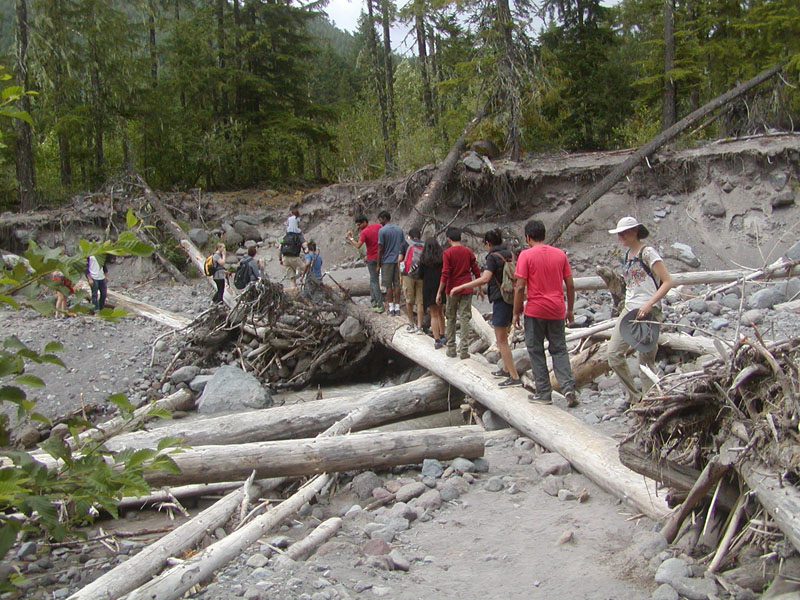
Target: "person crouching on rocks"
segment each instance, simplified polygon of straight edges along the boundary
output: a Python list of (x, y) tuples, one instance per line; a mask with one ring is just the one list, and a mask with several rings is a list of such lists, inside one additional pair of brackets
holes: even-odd
[[(672, 286), (673, 282), (663, 260), (656, 250), (642, 241), (650, 235), (648, 229), (633, 217), (627, 216), (619, 220), (616, 227), (608, 232), (616, 235), (619, 242), (626, 250), (622, 265), (622, 273), (626, 288), (624, 310), (613, 331), (608, 346), (608, 364), (621, 380), (626, 389), (628, 404), (638, 402), (652, 384), (645, 383), (650, 380), (644, 372), (640, 373), (643, 391), (637, 389), (630, 372), (625, 355), (628, 349), (632, 347), (637, 350), (640, 369), (643, 364), (656, 373), (655, 356), (657, 351), (658, 323), (663, 321), (660, 302)], [(636, 321), (649, 322), (650, 327), (637, 327)], [(645, 340), (649, 332), (650, 338)]]

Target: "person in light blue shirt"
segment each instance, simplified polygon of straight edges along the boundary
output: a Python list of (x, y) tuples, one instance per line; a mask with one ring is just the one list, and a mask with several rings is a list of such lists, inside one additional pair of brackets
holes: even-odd
[(390, 222), (391, 218), (389, 212), (384, 210), (378, 214), (378, 221), (382, 226), (378, 233), (378, 266), (381, 277), (381, 283), (386, 292), (385, 297), (385, 308), (389, 315), (400, 315), (399, 263), (403, 260), (408, 246), (404, 235), (400, 227)]
[(323, 261), (318, 251), (316, 243), (310, 240), (307, 244), (308, 251), (305, 255), (304, 262), (304, 269), (302, 277), (303, 283), (303, 288), (302, 297), (308, 301), (318, 303), (324, 299), (324, 293), (322, 283), (322, 267)]

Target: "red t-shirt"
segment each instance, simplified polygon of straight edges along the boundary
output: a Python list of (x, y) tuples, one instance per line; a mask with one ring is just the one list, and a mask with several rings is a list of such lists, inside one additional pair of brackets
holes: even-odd
[[(445, 293), (450, 295), (452, 288), (468, 282), (472, 280), (470, 273), (476, 278), (480, 276), (480, 271), (473, 253), (468, 247), (461, 245), (456, 246), (451, 246), (444, 250), (443, 256), (442, 273), (440, 281), (445, 283)], [(465, 290), (459, 294), (470, 294), (473, 290)]]
[(573, 275), (565, 253), (560, 249), (547, 245), (538, 245), (522, 251), (517, 261), (515, 276), (526, 280), (526, 301), (524, 314), (531, 317), (556, 320), (566, 318), (566, 313), (563, 286), (564, 279)]
[(359, 237), (359, 242), (365, 243), (366, 247), (366, 260), (377, 260), (378, 256), (378, 233), (381, 227), (380, 223), (371, 223), (361, 230)]

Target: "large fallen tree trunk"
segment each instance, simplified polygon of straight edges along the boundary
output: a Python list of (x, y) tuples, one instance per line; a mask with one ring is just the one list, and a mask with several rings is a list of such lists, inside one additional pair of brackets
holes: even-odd
[(368, 414), (358, 427), (364, 429), (419, 413), (428, 413), (446, 410), (448, 405), (447, 396), (449, 385), (440, 379), (433, 377), (425, 377), (412, 382), (350, 397), (340, 397), (200, 419), (184, 420), (166, 425), (152, 431), (128, 433), (109, 440), (107, 447), (112, 450), (149, 448), (157, 446), (158, 441), (166, 437), (178, 437), (191, 446), (215, 444), (231, 444), (312, 437), (346, 416), (351, 411), (363, 405), (370, 406)]
[(442, 192), (453, 169), (465, 147), (467, 138), (473, 129), (482, 119), (485, 111), (481, 108), (467, 125), (443, 161), (434, 174), (406, 222), (404, 226), (404, 231), (417, 227), (423, 230), (426, 222), (432, 219), (432, 212)]
[[(177, 330), (185, 328), (191, 323), (191, 319), (182, 315), (136, 300), (110, 288), (107, 294), (107, 306), (119, 308), (124, 310), (129, 313), (149, 319), (160, 324)], [(87, 282), (82, 280), (76, 283), (75, 287), (88, 292), (89, 287)]]
[(426, 457), (447, 460), (459, 457), (472, 458), (483, 456), (483, 436), (480, 427), (466, 426), (406, 432), (368, 433), (343, 437), (319, 437), (312, 439), (289, 440), (253, 443), (228, 446), (207, 446), (197, 447), (171, 456), (181, 472), (177, 474), (160, 471), (146, 473), (145, 477), (150, 485), (178, 485), (192, 483), (226, 481), (246, 477), (254, 470), (258, 478), (305, 475), (421, 463)]
[(749, 461), (745, 461), (736, 468), (744, 479), (750, 489), (754, 490), (758, 499), (799, 553), (800, 551), (800, 491), (792, 485), (784, 482), (777, 476), (769, 472), (766, 466)]
[(433, 340), (406, 332), (388, 319), (382, 318), (363, 307), (351, 303), (345, 305), (344, 309), (360, 320), (376, 339), (404, 355), (454, 385), (541, 445), (562, 455), (576, 468), (609, 492), (634, 506), (643, 513), (657, 521), (669, 515), (669, 510), (663, 498), (658, 498), (654, 492), (655, 483), (628, 469), (619, 461), (615, 440), (596, 431), (580, 420), (552, 405), (533, 405), (526, 400), (528, 392), (521, 388), (502, 389), (497, 387), (496, 380), (490, 374), (490, 367), (473, 360), (448, 359), (445, 354), (434, 350)]
[(638, 150), (595, 185), (562, 215), (548, 231), (547, 243), (552, 244), (556, 242), (571, 223), (639, 164), (643, 160), (671, 140), (712, 112), (725, 105), (780, 72), (785, 65), (787, 61), (781, 62), (714, 99), (685, 117), (658, 135)]

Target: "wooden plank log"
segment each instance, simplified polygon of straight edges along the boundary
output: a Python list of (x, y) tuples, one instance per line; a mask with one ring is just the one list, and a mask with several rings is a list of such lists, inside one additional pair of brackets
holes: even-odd
[(461, 360), (448, 358), (445, 354), (434, 350), (432, 339), (411, 334), (360, 306), (349, 303), (345, 309), (362, 322), (373, 337), (451, 383), (544, 447), (560, 454), (576, 468), (609, 492), (629, 503), (648, 516), (656, 520), (664, 519), (670, 512), (663, 498), (658, 498), (654, 492), (654, 482), (649, 482), (620, 463), (614, 440), (592, 429), (580, 420), (552, 405), (534, 405), (527, 401), (527, 391), (521, 388), (499, 389), (490, 373), (490, 367), (471, 359)]
[(784, 60), (708, 102), (653, 138), (591, 188), (564, 213), (548, 231), (547, 243), (552, 244), (556, 242), (571, 223), (642, 161), (668, 142), (712, 112), (732, 101), (780, 72), (788, 61)]
[(736, 467), (750, 489), (754, 490), (760, 502), (773, 518), (778, 526), (797, 550), (800, 551), (800, 491), (794, 486), (782, 481), (777, 475), (772, 474), (766, 466), (752, 461), (745, 461)]
[(339, 516), (328, 519), (315, 528), (310, 534), (303, 539), (293, 544), (287, 549), (286, 554), (290, 558), (297, 561), (307, 558), (315, 549), (324, 543), (338, 532), (342, 524), (342, 520)]
[(217, 444), (230, 444), (311, 437), (343, 418), (351, 411), (366, 404), (370, 407), (368, 414), (360, 424), (358, 429), (364, 429), (412, 415), (446, 410), (449, 384), (436, 377), (425, 377), (408, 383), (352, 396), (327, 399), (198, 419), (181, 420), (150, 431), (129, 433), (109, 440), (107, 447), (112, 450), (149, 448), (157, 446), (159, 440), (165, 437), (180, 437), (190, 446)]
[[(162, 325), (178, 330), (186, 327), (193, 321), (190, 318), (134, 299), (115, 290), (109, 289), (107, 293), (107, 306), (120, 308), (128, 312), (151, 320)], [(88, 283), (83, 279), (75, 284), (75, 288), (87, 291), (89, 291)]]
[(146, 473), (145, 477), (150, 485), (179, 485), (192, 483), (228, 481), (246, 476), (254, 470), (257, 478), (305, 475), (421, 463), (426, 458), (448, 460), (458, 457), (473, 458), (483, 456), (483, 437), (481, 427), (465, 426), (406, 432), (366, 433), (351, 436), (263, 442), (225, 446), (221, 445), (197, 447), (171, 456), (181, 471), (178, 475), (160, 471)]

